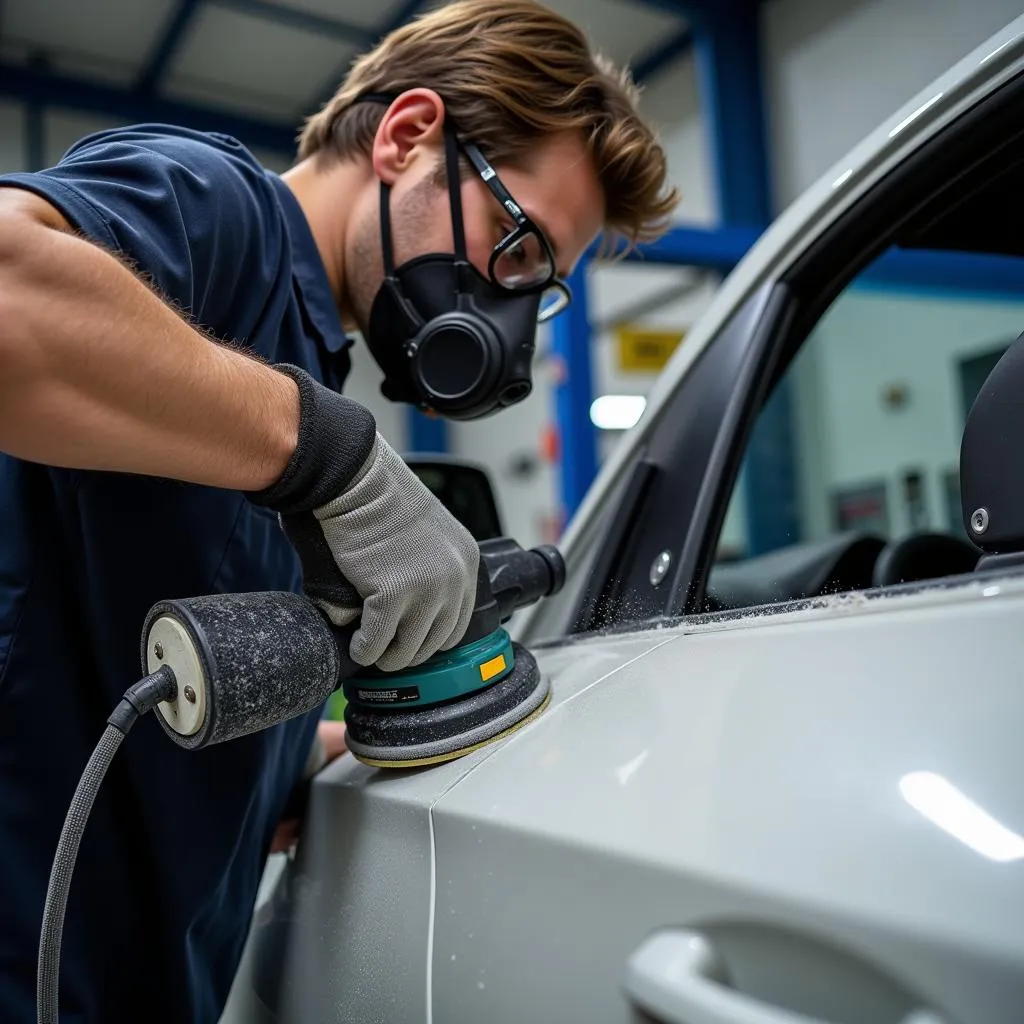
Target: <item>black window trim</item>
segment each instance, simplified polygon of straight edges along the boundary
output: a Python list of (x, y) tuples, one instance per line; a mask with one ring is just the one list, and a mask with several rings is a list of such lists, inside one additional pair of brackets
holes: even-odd
[[(643, 622), (663, 616), (683, 559), (683, 546), (692, 529), (679, 529), (679, 522), (693, 523), (694, 513), (703, 515), (712, 509), (704, 484), (709, 459), (728, 459), (731, 419), (739, 413), (737, 379), (753, 387), (764, 344), (760, 325), (775, 319), (764, 315), (766, 310), (785, 300), (785, 289), (770, 281), (751, 294), (698, 357), (694, 365), (663, 408), (645, 446), (633, 454), (632, 465), (624, 471), (628, 481), (619, 495), (603, 539), (601, 555), (595, 559), (571, 618), (573, 634), (617, 629), (625, 608), (630, 622)], [(650, 567), (660, 550), (670, 550), (673, 567), (659, 586), (651, 585)]]

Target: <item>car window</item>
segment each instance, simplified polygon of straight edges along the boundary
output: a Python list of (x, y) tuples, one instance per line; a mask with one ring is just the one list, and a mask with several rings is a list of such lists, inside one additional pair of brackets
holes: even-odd
[[(705, 610), (718, 610), (955, 575), (972, 569), (980, 554), (969, 541), (961, 520), (958, 468), (961, 435), (970, 406), (995, 362), (1024, 329), (1024, 258), (990, 257), (1011, 283), (999, 293), (975, 292), (953, 280), (945, 290), (925, 290), (878, 281), (903, 255), (892, 250), (868, 266), (839, 294), (813, 328), (758, 414), (731, 497), (706, 587)], [(946, 255), (946, 268), (955, 275), (957, 257)]]
[(647, 425), (622, 502), (602, 511), (596, 542), (569, 570), (575, 581), (559, 600), (540, 602), (525, 632), (530, 638), (649, 627), (685, 616), (955, 575), (972, 570), (980, 555), (959, 525), (957, 473), (961, 432), (970, 402), (996, 359), (1024, 329), (1024, 130), (1020, 119), (1024, 75), (1001, 86), (898, 162), (796, 251), (733, 308)]

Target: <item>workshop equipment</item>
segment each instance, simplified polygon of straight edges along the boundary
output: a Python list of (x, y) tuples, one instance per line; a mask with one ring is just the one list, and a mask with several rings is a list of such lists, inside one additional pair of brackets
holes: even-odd
[(525, 550), (508, 537), (481, 542), (476, 604), (470, 623), (458, 645), (420, 665), (395, 674), (366, 669), (350, 659), (347, 646), (359, 623), (338, 629), (309, 598), (290, 592), (223, 594), (157, 602), (146, 617), (142, 638), (142, 664), (148, 674), (124, 694), (84, 771), (65, 820), (51, 872), (43, 918), (37, 970), (37, 1018), (40, 1024), (57, 1024), (61, 936), (72, 872), (92, 804), (116, 751), (136, 720), (155, 706), (166, 734), (185, 749), (197, 749), (267, 728), (321, 706), (339, 686), (345, 687), (348, 747), (356, 757), (370, 765), (392, 768), (421, 766), (451, 760), (511, 733), (539, 714), (548, 703), (550, 685), (530, 653), (512, 641), (502, 625), (518, 610), (562, 589), (566, 569), (560, 553), (551, 545)]

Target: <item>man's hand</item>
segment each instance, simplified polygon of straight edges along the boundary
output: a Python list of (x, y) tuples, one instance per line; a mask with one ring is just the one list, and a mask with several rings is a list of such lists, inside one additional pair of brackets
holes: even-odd
[(470, 535), (379, 434), (368, 410), (318, 384), (296, 367), (281, 367), (298, 381), (300, 400), (299, 441), (295, 455), (278, 484), (251, 499), (281, 512), (283, 527), (301, 557), (305, 590), (338, 626), (361, 619), (350, 646), (350, 656), (359, 664), (394, 671), (424, 662), (436, 652), (454, 647), (466, 632), (475, 604), (480, 549)]
[[(320, 770), (347, 751), (345, 722), (341, 721), (322, 720), (318, 725), (317, 736), (317, 744), (319, 756), (315, 771)], [(297, 817), (287, 817), (281, 821), (274, 835), (270, 849), (270, 854), (288, 852), (298, 842), (302, 821)], [(308, 780), (302, 784), (308, 785)]]

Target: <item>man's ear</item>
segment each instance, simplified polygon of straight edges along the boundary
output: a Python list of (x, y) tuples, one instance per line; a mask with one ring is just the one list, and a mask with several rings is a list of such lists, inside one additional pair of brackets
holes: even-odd
[(437, 93), (430, 89), (418, 88), (401, 93), (390, 106), (381, 120), (374, 139), (371, 159), (374, 172), (380, 180), (391, 186), (398, 176), (417, 160), (427, 157), (434, 163), (438, 149), (443, 146), (444, 103)]

